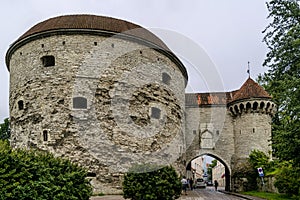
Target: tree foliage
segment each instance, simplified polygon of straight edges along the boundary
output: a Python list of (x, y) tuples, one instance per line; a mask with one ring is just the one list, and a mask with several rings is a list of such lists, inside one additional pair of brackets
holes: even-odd
[(212, 177), (212, 168), (214, 168), (217, 164), (217, 160), (216, 159), (212, 160), (212, 161), (208, 168), (207, 167), (208, 180), (211, 180), (215, 177)]
[(180, 180), (180, 179), (175, 170), (172, 166), (167, 166), (163, 167), (150, 165), (137, 165), (130, 170), (124, 177), (123, 188), (123, 194), (124, 198), (129, 198), (133, 200), (158, 200), (162, 199), (166, 200), (170, 200), (179, 198), (181, 191), (182, 186)]
[(265, 74), (259, 77), (260, 82), (272, 96), (278, 107), (278, 111), (276, 115), (273, 119), (272, 134), (272, 146), (274, 151), (274, 155), (281, 161), (273, 164), (274, 169), (272, 173), (276, 176), (276, 185), (280, 192), (285, 192), (291, 195), (299, 195), (300, 186), (299, 182), (300, 172), (300, 97), (300, 35), (300, 15), (299, 0), (272, 0), (267, 3), (267, 7), (269, 11), (269, 18), (273, 20), (264, 31), (265, 35), (264, 40), (269, 49), (264, 65), (269, 69)]
[(277, 165), (277, 173), (275, 174), (276, 180), (274, 185), (277, 187), (279, 192), (282, 193), (288, 194), (288, 195), (296, 197), (297, 197), (297, 195), (299, 200), (300, 190), (300, 175), (299, 177), (300, 172), (300, 168), (298, 167), (294, 168), (292, 162), (289, 162), (285, 161), (280, 163)]
[(262, 167), (264, 171), (265, 176), (270, 176), (275, 177), (275, 181), (274, 185), (278, 190), (280, 193), (284, 193), (291, 197), (295, 197), (297, 199), (299, 197), (300, 191), (300, 168), (298, 167), (293, 167), (293, 165), (292, 161), (283, 161), (279, 162), (276, 160), (270, 160), (270, 159), (267, 155), (260, 151), (256, 150), (253, 150), (249, 156), (249, 162), (256, 173), (256, 177), (258, 177), (258, 173), (256, 169), (259, 167)]
[(209, 167), (214, 168), (217, 164), (217, 160), (215, 158), (213, 161), (212, 159), (211, 165), (210, 163)]
[(249, 157), (249, 161), (254, 168), (256, 169), (260, 167), (264, 168), (268, 168), (269, 166), (269, 157), (263, 152), (258, 150), (254, 150), (250, 153)]
[(0, 139), (3, 140), (8, 140), (10, 137), (10, 131), (9, 120), (7, 117), (5, 120), (4, 118), (4, 123), (0, 124)]
[(267, 91), (272, 95), (274, 100), (278, 107), (278, 111), (273, 120), (272, 140), (274, 152), (277, 157), (282, 160), (295, 160), (294, 164), (300, 163), (300, 136), (300, 81), (300, 17), (299, 0), (272, 0), (266, 4), (270, 13), (269, 18), (273, 20), (264, 31), (265, 35), (264, 40), (269, 49), (264, 65), (269, 69), (263, 76), (259, 77), (260, 82), (264, 85)]
[(15, 200), (30, 199), (40, 200), (49, 199), (54, 199), (58, 200), (65, 199), (89, 199), (92, 190), (91, 186), (86, 178), (87, 173), (86, 170), (74, 164), (67, 160), (56, 158), (51, 154), (43, 152), (20, 150), (12, 150), (7, 141), (0, 141), (0, 199), (17, 199)]

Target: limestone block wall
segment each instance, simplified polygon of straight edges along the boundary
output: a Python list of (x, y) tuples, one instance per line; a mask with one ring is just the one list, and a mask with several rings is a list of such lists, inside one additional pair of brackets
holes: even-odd
[[(10, 65), (10, 107), (12, 138), (11, 143), (13, 147), (28, 148), (32, 147), (52, 152), (58, 156), (66, 157), (79, 164), (86, 167), (95, 176), (92, 181), (95, 188), (95, 192), (116, 193), (120, 192), (120, 186), (123, 173), (130, 168), (132, 164), (147, 162), (163, 164), (169, 164), (175, 162), (183, 153), (185, 129), (184, 124), (185, 119), (184, 96), (185, 80), (181, 72), (173, 61), (158, 51), (133, 42), (115, 37), (110, 38), (92, 35), (54, 35), (50, 37), (35, 39), (18, 48), (11, 56)], [(56, 65), (44, 67), (43, 56), (54, 56)], [(77, 106), (76, 98), (80, 100)]]
[(251, 151), (255, 149), (262, 151), (267, 154), (265, 155), (270, 155), (271, 149), (270, 141), (271, 137), (271, 119), (270, 115), (256, 112), (250, 113), (243, 113), (234, 119), (235, 141), (236, 155), (240, 158), (248, 158)]
[(192, 159), (196, 157), (204, 154), (208, 154), (222, 160), (227, 166), (230, 171), (231, 167), (231, 156), (235, 153), (234, 141), (234, 137), (233, 124), (232, 117), (225, 106), (216, 106), (214, 107), (186, 108), (186, 144), (188, 144), (187, 149), (186, 158), (187, 162), (191, 161)]

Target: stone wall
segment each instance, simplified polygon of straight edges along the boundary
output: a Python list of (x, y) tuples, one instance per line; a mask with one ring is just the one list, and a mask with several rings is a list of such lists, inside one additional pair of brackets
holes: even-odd
[[(271, 131), (271, 117), (274, 104), (264, 99), (246, 102), (238, 102), (227, 105), (185, 106), (185, 87), (186, 81), (182, 72), (175, 62), (160, 49), (154, 49), (133, 41), (118, 37), (105, 37), (101, 35), (67, 34), (69, 35), (53, 35), (43, 38), (34, 38), (23, 45), (16, 47), (9, 62), (10, 68), (10, 118), (12, 134), (11, 146), (22, 148), (36, 148), (49, 151), (59, 156), (68, 158), (88, 169), (96, 192), (111, 193), (120, 193), (123, 174), (134, 164), (143, 163), (172, 164), (182, 175), (188, 162), (197, 157), (206, 154), (221, 160), (226, 167), (228, 180), (238, 162), (245, 160), (254, 148), (268, 153), (271, 149), (269, 142)], [(55, 66), (45, 66), (48, 57), (55, 59)]]
[(234, 153), (234, 145), (233, 138), (234, 140), (232, 118), (230, 114), (227, 110), (226, 106), (212, 106), (210, 107), (204, 107), (196, 108), (194, 107), (186, 108), (186, 145), (187, 143), (186, 158), (187, 162), (200, 155), (207, 154), (212, 156), (223, 161), (227, 166), (230, 171), (231, 167), (231, 157)]
[[(185, 127), (184, 105), (185, 95), (184, 97), (185, 80), (180, 70), (170, 59), (158, 51), (136, 43), (114, 37), (109, 38), (100, 36), (84, 35), (52, 35), (54, 36), (34, 40), (18, 48), (13, 54), (10, 61), (10, 104), (12, 139), (11, 143), (13, 147), (28, 148), (32, 147), (49, 151), (58, 156), (69, 158), (74, 162), (86, 167), (91, 173), (97, 176), (91, 179), (96, 192), (111, 193), (119, 193), (123, 173), (127, 171), (133, 164), (144, 163), (170, 164), (176, 162), (183, 152)], [(55, 66), (43, 67), (42, 56), (53, 56), (55, 60)], [(74, 97), (79, 97), (86, 101), (86, 107), (74, 108), (75, 102)]]

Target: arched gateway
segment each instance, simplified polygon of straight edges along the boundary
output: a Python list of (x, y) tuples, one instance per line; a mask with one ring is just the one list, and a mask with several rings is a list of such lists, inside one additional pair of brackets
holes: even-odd
[(10, 75), (10, 103), (11, 145), (15, 148), (35, 148), (52, 152), (57, 156), (66, 157), (88, 169), (96, 193), (120, 193), (122, 176), (133, 164), (147, 162), (174, 165), (179, 172), (184, 173), (188, 162), (199, 155), (208, 154), (220, 159), (227, 168), (228, 181), (233, 170), (248, 157), (251, 150), (258, 149), (267, 153), (271, 150), (268, 144), (271, 132), (271, 116), (276, 108), (270, 97), (259, 85), (249, 78), (239, 90), (223, 93), (209, 93), (185, 94), (187, 71), (182, 63), (159, 38), (143, 27), (123, 20), (93, 15), (66, 15), (48, 19), (35, 25), (16, 40), (9, 48), (6, 55), (6, 62)]
[(220, 160), (225, 167), (226, 190), (233, 190), (234, 186), (231, 176), (248, 157), (252, 150), (256, 149), (262, 151), (270, 156), (271, 148), (270, 144), (271, 134), (271, 118), (276, 110), (276, 106), (271, 100), (271, 98), (265, 90), (249, 77), (239, 90), (223, 93), (208, 93), (186, 94), (186, 133), (186, 151), (184, 163), (187, 164), (193, 159), (201, 155), (210, 155)]

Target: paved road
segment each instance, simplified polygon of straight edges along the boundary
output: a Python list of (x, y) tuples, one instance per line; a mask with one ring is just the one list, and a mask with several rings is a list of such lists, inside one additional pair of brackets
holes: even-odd
[(180, 200), (240, 200), (245, 198), (243, 198), (231, 195), (226, 194), (218, 191), (215, 191), (213, 187), (206, 187), (206, 189), (196, 189), (193, 191), (188, 191), (188, 193), (186, 196), (184, 195), (183, 194)]
[[(237, 200), (246, 199), (244, 198), (228, 194), (222, 193), (224, 192), (215, 191), (213, 187), (206, 187), (206, 189), (196, 189), (192, 191), (187, 191), (187, 195), (183, 195), (178, 199), (181, 200)], [(109, 196), (96, 197), (92, 197), (91, 200), (124, 200), (124, 198), (120, 195), (107, 195)], [(260, 198), (254, 198), (253, 199), (257, 200)], [(220, 188), (221, 190), (224, 188)]]

